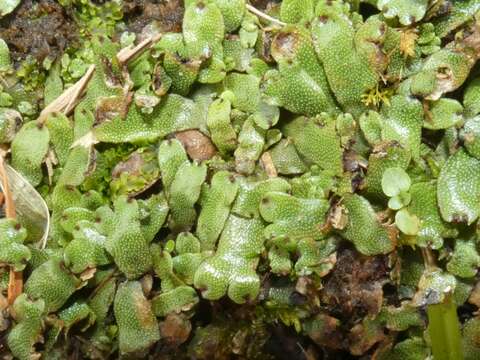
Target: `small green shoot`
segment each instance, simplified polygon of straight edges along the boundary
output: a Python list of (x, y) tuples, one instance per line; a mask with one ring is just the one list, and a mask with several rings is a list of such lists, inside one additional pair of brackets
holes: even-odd
[(393, 167), (385, 170), (382, 180), (382, 189), (385, 194), (390, 197), (398, 196), (403, 192), (408, 191), (411, 185), (411, 181), (409, 175), (401, 168), (397, 167)]
[(420, 222), (418, 218), (414, 215), (410, 214), (406, 209), (401, 209), (396, 213), (395, 218), (395, 223), (402, 233), (413, 236), (417, 234), (420, 229)]
[(406, 171), (398, 167), (393, 167), (385, 170), (382, 179), (382, 189), (385, 195), (389, 196), (388, 207), (398, 212), (395, 215), (395, 223), (398, 228), (403, 234), (411, 236), (417, 235), (420, 230), (420, 221), (417, 216), (410, 214), (405, 207), (411, 202), (411, 195), (409, 191), (411, 186), (411, 180)]

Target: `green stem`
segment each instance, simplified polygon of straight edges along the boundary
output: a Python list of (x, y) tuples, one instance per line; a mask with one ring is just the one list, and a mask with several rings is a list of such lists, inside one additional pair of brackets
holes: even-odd
[(429, 322), (428, 329), (431, 341), (433, 355), (435, 360), (463, 360), (460, 324), (457, 316), (456, 305), (452, 294), (447, 294), (443, 303), (429, 305), (427, 309), (428, 318)]

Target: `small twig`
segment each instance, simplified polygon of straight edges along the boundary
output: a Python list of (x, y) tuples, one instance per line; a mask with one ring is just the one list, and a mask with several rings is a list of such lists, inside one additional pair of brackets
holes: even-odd
[(150, 36), (145, 39), (135, 46), (130, 45), (122, 49), (118, 52), (116, 56), (119, 63), (123, 65), (129, 62), (133, 58), (138, 55), (151, 46), (158, 40), (161, 38), (161, 34), (157, 34), (156, 36)]
[[(10, 190), (7, 174), (6, 172), (3, 154), (0, 154), (0, 177), (2, 178), (3, 186), (3, 192), (5, 200), (5, 213), (7, 218), (14, 219), (16, 218), (16, 213), (15, 206), (12, 194)], [(21, 271), (17, 273), (12, 267), (10, 268), (7, 300), (10, 305), (14, 303), (15, 299), (22, 293), (23, 289), (23, 275)]]
[(247, 10), (256, 15), (273, 23), (277, 24), (281, 26), (285, 26), (288, 24), (268, 15), (249, 4), (246, 4), (246, 6)]
[(131, 45), (128, 46), (122, 49), (118, 52), (116, 56), (119, 63), (123, 65), (124, 64), (130, 61), (133, 57), (142, 52), (148, 47), (150, 46), (152, 42), (152, 38), (148, 37), (135, 46)]
[(7, 300), (9, 305), (12, 305), (15, 301), (18, 296), (22, 294), (23, 290), (23, 272), (21, 271), (16, 271), (12, 268), (10, 269), (9, 278), (8, 291)]
[(46, 107), (43, 110), (40, 114), (38, 121), (41, 123), (45, 122), (49, 115), (56, 112), (62, 112), (66, 115), (69, 115), (74, 108), (78, 100), (81, 96), (85, 89), (92, 76), (95, 69), (95, 65), (91, 65), (81, 79), (79, 79), (76, 83), (66, 90)]
[(432, 252), (430, 248), (423, 248), (422, 246), (421, 251), (425, 266), (428, 269), (426, 270), (431, 270), (437, 268), (436, 263), (435, 257)]
[(72, 95), (69, 102), (66, 107), (64, 111), (65, 115), (68, 115), (74, 108), (75, 107), (78, 100), (81, 96), (89, 82), (92, 76), (95, 69), (95, 65), (91, 64), (84, 76), (75, 84), (75, 88), (76, 89), (72, 90)]

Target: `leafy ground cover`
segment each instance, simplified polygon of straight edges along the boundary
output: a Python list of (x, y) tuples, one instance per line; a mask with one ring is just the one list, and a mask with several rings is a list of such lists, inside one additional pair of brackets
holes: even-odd
[(98, 359), (121, 358), (182, 359), (476, 359), (480, 358), (479, 282), (480, 152), (480, 0), (287, 0), (283, 1), (199, 0), (172, 1), (8, 0), (0, 4), (0, 357), (8, 359)]

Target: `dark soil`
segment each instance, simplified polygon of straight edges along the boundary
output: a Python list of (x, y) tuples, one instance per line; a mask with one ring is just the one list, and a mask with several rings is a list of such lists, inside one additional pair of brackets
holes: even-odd
[(388, 281), (388, 258), (382, 255), (369, 257), (364, 256), (352, 249), (346, 249), (339, 253), (336, 266), (328, 276), (321, 294), (322, 301), (330, 307), (332, 312), (345, 321), (354, 321), (367, 315), (376, 315), (380, 310), (383, 299), (383, 287)]
[(24, 0), (17, 10), (5, 18), (0, 23), (0, 38), (4, 39), (9, 46), (13, 60), (17, 62), (23, 60), (29, 54), (41, 62), (48, 56), (52, 60), (58, 57), (77, 37), (77, 27), (72, 17), (67, 14), (63, 7), (53, 0)]
[(154, 22), (161, 32), (180, 32), (182, 29), (182, 23), (184, 11), (184, 7), (183, 0), (124, 0), (124, 18), (130, 30), (139, 34), (145, 26)]

